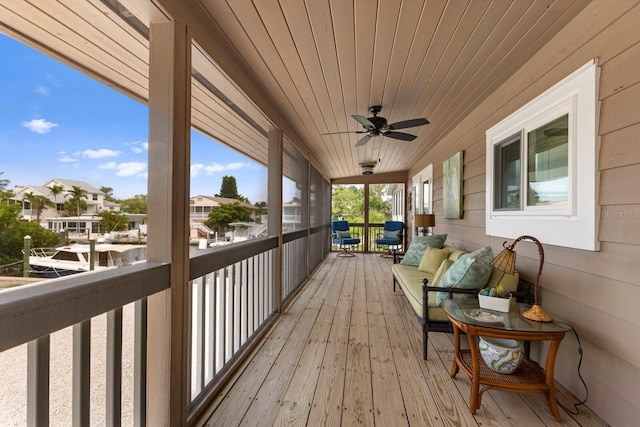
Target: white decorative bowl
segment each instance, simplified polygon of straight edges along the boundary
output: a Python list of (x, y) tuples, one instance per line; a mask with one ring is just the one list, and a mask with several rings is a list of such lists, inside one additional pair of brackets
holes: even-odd
[(481, 308), (503, 312), (509, 312), (510, 304), (512, 296), (510, 294), (508, 298), (503, 298), (487, 296), (479, 294), (478, 293), (479, 305)]
[(504, 339), (489, 337), (483, 337), (481, 336), (479, 340), (479, 350), (482, 357), (488, 367), (497, 372), (504, 374), (510, 374), (514, 372), (520, 364), (522, 359), (522, 342), (517, 340), (509, 339)]

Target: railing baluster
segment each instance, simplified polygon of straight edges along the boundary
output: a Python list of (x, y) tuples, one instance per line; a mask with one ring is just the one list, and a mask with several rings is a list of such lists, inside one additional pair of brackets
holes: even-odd
[(90, 421), (90, 376), (91, 336), (91, 318), (82, 322), (73, 325), (73, 333), (72, 356), (73, 360), (72, 387), (72, 422), (73, 426), (88, 426)]
[(49, 426), (49, 388), (50, 348), (50, 336), (46, 335), (35, 340), (31, 341), (27, 344), (28, 360), (27, 364), (28, 368), (27, 377), (27, 424), (29, 427), (44, 426)]
[(213, 378), (215, 374), (215, 312), (215, 274), (207, 274), (205, 285), (206, 285), (205, 294), (207, 300), (206, 309), (206, 323), (205, 327), (206, 331), (206, 339), (205, 344), (208, 356), (206, 359), (205, 368), (207, 374), (205, 378), (208, 380)]
[(106, 399), (106, 425), (110, 427), (119, 427), (121, 424), (121, 404), (122, 362), (122, 322), (123, 308), (119, 307), (107, 313), (107, 342)]
[(134, 327), (134, 427), (142, 427), (146, 426), (146, 399), (147, 395), (146, 391), (147, 363), (147, 298), (136, 301), (134, 306), (135, 312), (134, 316), (135, 320)]

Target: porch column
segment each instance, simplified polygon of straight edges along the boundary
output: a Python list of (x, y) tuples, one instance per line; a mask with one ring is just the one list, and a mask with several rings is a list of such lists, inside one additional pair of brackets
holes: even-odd
[(268, 236), (278, 236), (278, 246), (274, 251), (273, 266), (273, 303), (277, 312), (280, 312), (282, 300), (282, 277), (281, 273), (282, 267), (282, 190), (283, 152), (283, 136), (282, 131), (277, 129), (269, 131), (268, 150), (268, 207)]
[(180, 426), (186, 424), (188, 393), (188, 286), (189, 252), (188, 238), (189, 224), (189, 191), (191, 79), (191, 42), (185, 26), (175, 21), (152, 23), (150, 30), (149, 112), (148, 222), (149, 234), (147, 248), (148, 260), (171, 263), (171, 288), (148, 298), (148, 361), (147, 426)]

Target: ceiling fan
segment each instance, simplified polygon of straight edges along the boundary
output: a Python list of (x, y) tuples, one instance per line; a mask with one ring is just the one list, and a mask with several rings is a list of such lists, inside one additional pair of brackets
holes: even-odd
[(382, 136), (405, 141), (412, 141), (417, 137), (411, 134), (395, 131), (398, 130), (430, 124), (426, 118), (411, 119), (390, 124), (387, 123), (387, 119), (383, 117), (379, 117), (378, 114), (381, 110), (382, 106), (371, 106), (368, 110), (372, 116), (368, 118), (358, 115), (351, 116), (362, 125), (365, 130), (358, 131), (336, 132), (322, 134), (324, 135), (346, 133), (366, 133), (355, 145), (357, 147), (363, 146), (372, 138), (378, 136)]

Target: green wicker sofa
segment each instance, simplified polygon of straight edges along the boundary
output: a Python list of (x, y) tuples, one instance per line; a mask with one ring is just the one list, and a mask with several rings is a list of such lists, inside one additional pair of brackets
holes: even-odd
[[(528, 289), (530, 284), (520, 281), (517, 271), (514, 275), (508, 275), (492, 267), (488, 281), (471, 288), (453, 287), (439, 287), (438, 284), (449, 268), (467, 252), (450, 246), (443, 246), (449, 250), (448, 256), (442, 262), (435, 273), (420, 270), (418, 266), (399, 264), (405, 253), (398, 253), (394, 259), (394, 263), (391, 268), (393, 277), (393, 291), (397, 292), (397, 286), (403, 292), (421, 324), (423, 333), (423, 359), (427, 360), (428, 331), (441, 332), (452, 332), (452, 327), (444, 310), (438, 303), (444, 298), (466, 293), (465, 297), (477, 297), (479, 290), (485, 287), (494, 287), (501, 283), (513, 291), (512, 305), (517, 301), (530, 302)], [(424, 313), (424, 307), (427, 307), (426, 317)]]

